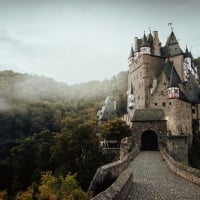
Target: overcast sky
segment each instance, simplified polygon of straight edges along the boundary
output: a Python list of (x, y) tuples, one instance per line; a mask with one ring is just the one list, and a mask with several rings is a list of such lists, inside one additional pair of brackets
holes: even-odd
[(174, 32), (180, 43), (182, 49), (184, 50), (186, 45), (191, 49), (194, 57), (200, 56), (200, 11), (199, 0), (137, 0), (62, 0), (0, 0), (0, 70), (10, 69), (18, 72), (29, 73), (51, 77), (56, 80), (71, 84), (95, 80), (102, 80), (111, 77), (121, 71), (128, 70), (127, 59), (132, 44), (135, 36), (142, 37), (144, 32), (149, 33), (149, 26), (152, 30), (158, 30), (160, 40), (164, 45), (171, 30), (167, 23), (172, 23)]

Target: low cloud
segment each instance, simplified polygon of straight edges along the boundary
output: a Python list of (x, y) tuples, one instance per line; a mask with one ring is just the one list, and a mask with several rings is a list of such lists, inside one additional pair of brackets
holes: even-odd
[(8, 102), (7, 103), (5, 99), (1, 98), (0, 99), (0, 111), (8, 110), (12, 108), (12, 107)]

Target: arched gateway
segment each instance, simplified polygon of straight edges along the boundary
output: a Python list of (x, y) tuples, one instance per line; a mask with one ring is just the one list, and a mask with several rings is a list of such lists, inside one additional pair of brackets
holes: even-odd
[(157, 151), (158, 149), (158, 140), (157, 136), (155, 132), (150, 130), (146, 130), (148, 131), (143, 132), (141, 136), (141, 150), (148, 151)]
[(165, 147), (166, 145), (166, 141), (167, 137), (166, 136), (167, 130), (167, 126), (165, 117), (164, 112), (162, 109), (136, 109), (132, 119), (132, 130), (133, 144), (137, 144), (141, 149), (142, 150), (159, 150), (160, 147)]

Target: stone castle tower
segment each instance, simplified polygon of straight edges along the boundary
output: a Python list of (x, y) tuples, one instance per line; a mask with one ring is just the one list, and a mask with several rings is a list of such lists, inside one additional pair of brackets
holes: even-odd
[(129, 64), (128, 83), (128, 89), (127, 93), (128, 97), (126, 121), (132, 127), (133, 139), (134, 144), (139, 146), (143, 149), (155, 150), (160, 148), (162, 145), (176, 160), (187, 162), (188, 152), (188, 148), (191, 144), (192, 140), (193, 127), (194, 123), (199, 125), (200, 113), (200, 109), (199, 105), (200, 101), (200, 90), (197, 69), (193, 63), (193, 57), (186, 47), (185, 53), (181, 49), (173, 31), (170, 34), (166, 42), (165, 47), (161, 45), (157, 31), (153, 31), (153, 35), (151, 32), (147, 35), (145, 33), (141, 39), (135, 37), (134, 47), (131, 47), (130, 55), (128, 59)]

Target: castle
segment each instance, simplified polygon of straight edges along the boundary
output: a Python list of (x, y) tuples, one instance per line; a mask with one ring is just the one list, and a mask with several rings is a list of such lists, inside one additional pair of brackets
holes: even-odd
[(192, 55), (188, 48), (183, 52), (172, 29), (164, 47), (161, 45), (157, 31), (150, 32), (147, 36), (144, 32), (142, 39), (135, 37), (134, 48), (132, 45), (128, 61), (129, 70), (128, 74), (127, 109), (128, 113), (125, 117), (127, 122), (132, 128), (133, 144), (138, 146), (144, 150), (156, 150), (163, 146), (177, 161), (188, 162), (188, 149), (192, 143), (193, 135), (193, 131), (198, 131), (200, 116), (200, 94), (199, 79), (197, 69), (194, 65)]

